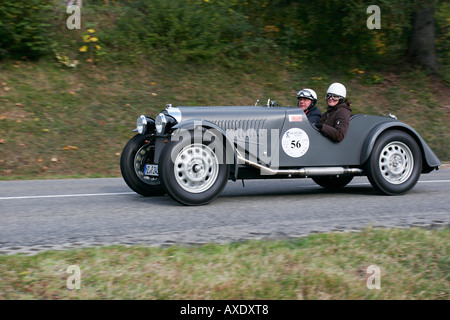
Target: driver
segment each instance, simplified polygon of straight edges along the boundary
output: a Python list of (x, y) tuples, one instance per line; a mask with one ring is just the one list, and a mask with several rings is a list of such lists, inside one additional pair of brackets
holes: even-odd
[(305, 88), (301, 90), (297, 93), (298, 105), (305, 113), (308, 119), (312, 124), (319, 123), (322, 116), (322, 114), (320, 111), (315, 105), (317, 101), (317, 95), (314, 90)]

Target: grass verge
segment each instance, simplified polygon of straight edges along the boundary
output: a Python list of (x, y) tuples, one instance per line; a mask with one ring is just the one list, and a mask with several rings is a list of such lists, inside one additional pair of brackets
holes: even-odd
[[(449, 228), (428, 230), (415, 228), (407, 229), (375, 229), (368, 227), (361, 232), (349, 233), (314, 234), (300, 239), (276, 241), (253, 241), (223, 245), (211, 244), (196, 247), (174, 246), (163, 248), (135, 246), (130, 247), (120, 246), (97, 247), (68, 251), (43, 252), (33, 256), (12, 255), (0, 257), (0, 299), (134, 299), (139, 300), (230, 299), (307, 300), (326, 299), (339, 300), (343, 299), (448, 300), (450, 296)], [(80, 267), (80, 289), (69, 290), (66, 284), (71, 274), (66, 271), (71, 264)], [(367, 284), (372, 274), (368, 268), (374, 264), (380, 268), (380, 289), (369, 289)]]

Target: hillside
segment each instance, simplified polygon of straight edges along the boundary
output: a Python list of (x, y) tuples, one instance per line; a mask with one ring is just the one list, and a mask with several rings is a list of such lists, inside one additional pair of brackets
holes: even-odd
[(366, 23), (368, 2), (315, 1), (313, 6), (308, 0), (296, 1), (276, 0), (239, 2), (234, 0), (156, 0), (116, 1), (90, 0), (83, 2), (80, 29), (69, 29), (67, 23), (72, 17), (60, 0), (19, 0), (0, 3), (0, 179), (96, 176), (118, 176), (120, 152), (135, 128), (136, 118), (141, 114), (155, 116), (168, 103), (175, 105), (254, 105), (257, 98), (263, 103), (269, 98), (277, 100), (280, 105), (295, 105), (295, 92), (304, 87), (315, 89), (319, 97), (318, 107), (325, 112), (324, 94), (330, 83), (337, 81), (346, 84), (352, 103), (353, 112), (380, 115), (394, 114), (421, 134), (442, 161), (450, 160), (448, 144), (450, 133), (448, 124), (450, 108), (447, 98), (450, 92), (448, 41), (450, 37), (450, 26), (447, 18), (450, 7), (446, 2), (437, 1), (435, 6), (436, 40), (436, 56), (442, 67), (438, 73), (430, 73), (406, 61), (407, 41), (411, 31), (411, 16), (416, 9), (411, 1), (395, 0), (383, 4), (383, 22), (381, 30), (368, 30)]
[(132, 134), (137, 116), (143, 113), (153, 117), (168, 103), (175, 105), (253, 105), (257, 99), (264, 102), (269, 98), (277, 100), (282, 105), (295, 105), (295, 93), (302, 87), (314, 88), (319, 96), (318, 108), (325, 110), (324, 94), (330, 82), (339, 81), (347, 85), (352, 102), (353, 112), (381, 115), (395, 114), (400, 120), (414, 127), (424, 138), (442, 161), (450, 160), (449, 148), (450, 130), (447, 123), (450, 118), (450, 106), (445, 98), (450, 94), (450, 89), (437, 78), (415, 70), (393, 71), (381, 73), (365, 72), (359, 69), (335, 73), (312, 68), (292, 67), (289, 61), (254, 62), (243, 69), (180, 64), (165, 64), (155, 65), (146, 61), (137, 66), (124, 67), (111, 65), (92, 67), (86, 65), (75, 68), (67, 68), (55, 60), (45, 59), (38, 62), (18, 61), (4, 61), (0, 63), (0, 175), (2, 179), (25, 178), (29, 179), (74, 176), (120, 176), (119, 161), (121, 150)]

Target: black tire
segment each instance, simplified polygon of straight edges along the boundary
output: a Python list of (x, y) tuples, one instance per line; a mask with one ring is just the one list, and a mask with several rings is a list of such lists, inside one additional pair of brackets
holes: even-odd
[(391, 130), (383, 133), (379, 136), (368, 160), (365, 167), (369, 181), (374, 188), (383, 194), (394, 195), (404, 194), (415, 186), (420, 176), (422, 168), (422, 156), (421, 151), (417, 143), (413, 137), (405, 132), (396, 130)]
[(350, 176), (330, 176), (316, 177), (312, 177), (312, 179), (315, 183), (324, 188), (329, 189), (337, 189), (342, 188), (352, 181), (353, 177), (354, 176), (348, 175)]
[(144, 196), (157, 196), (165, 194), (164, 190), (158, 178), (152, 178), (143, 174), (143, 168), (145, 164), (153, 163), (154, 148), (154, 144), (150, 143), (146, 143), (147, 139), (144, 135), (138, 134), (131, 138), (125, 146), (122, 152), (120, 163), (121, 173), (127, 185), (134, 191)]
[(187, 205), (203, 205), (207, 204), (216, 198), (226, 185), (229, 176), (230, 166), (219, 159), (215, 152), (208, 146), (210, 142), (203, 141), (196, 143), (191, 139), (184, 139), (180, 141), (169, 141), (166, 145), (161, 154), (159, 164), (159, 171), (160, 179), (164, 188), (170, 197), (182, 204)]

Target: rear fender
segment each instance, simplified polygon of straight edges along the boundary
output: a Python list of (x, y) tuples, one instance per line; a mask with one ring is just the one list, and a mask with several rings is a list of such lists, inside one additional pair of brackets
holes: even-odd
[(435, 154), (420, 135), (411, 127), (399, 121), (390, 121), (388, 122), (384, 122), (379, 124), (372, 129), (364, 143), (362, 148), (361, 153), (360, 163), (365, 163), (368, 159), (372, 151), (376, 141), (379, 136), (384, 132), (388, 130), (401, 130), (411, 135), (417, 142), (421, 150), (423, 161), (422, 173), (428, 173), (438, 168), (438, 166), (442, 164)]

